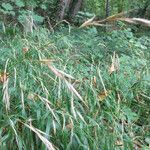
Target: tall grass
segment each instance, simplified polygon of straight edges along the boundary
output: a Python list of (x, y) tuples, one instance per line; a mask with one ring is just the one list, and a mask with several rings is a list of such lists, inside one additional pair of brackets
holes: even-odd
[[(150, 99), (149, 95), (150, 91), (149, 84), (149, 58), (150, 47), (149, 43), (150, 39), (147, 37), (136, 38), (129, 30), (113, 32), (108, 35), (98, 36), (94, 28), (87, 30), (72, 29), (70, 33), (65, 29), (52, 33), (44, 29), (39, 29), (31, 35), (24, 35), (18, 34), (13, 37), (3, 37), (0, 42), (0, 51), (1, 55), (0, 68), (0, 99), (0, 149), (23, 149), (27, 150), (44, 149), (111, 149), (150, 149), (150, 132), (149, 128), (150, 118), (149, 112), (150, 105), (149, 101)], [(117, 59), (119, 68), (110, 71), (112, 63), (112, 59), (114, 52), (118, 55)]]

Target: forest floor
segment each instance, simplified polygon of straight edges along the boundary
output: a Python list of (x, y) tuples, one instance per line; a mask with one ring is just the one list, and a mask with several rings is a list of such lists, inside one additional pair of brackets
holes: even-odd
[(67, 149), (104, 149), (108, 150), (119, 149), (150, 149), (150, 74), (149, 69), (150, 61), (150, 38), (144, 35), (136, 37), (129, 29), (107, 33), (98, 34), (95, 28), (83, 29), (71, 29), (71, 31), (66, 28), (62, 28), (61, 31), (51, 32), (44, 29), (40, 29), (31, 35), (24, 35), (18, 34), (11, 36), (3, 36), (0, 40), (0, 100), (0, 149), (22, 149), (26, 150), (33, 149), (40, 150), (45, 148), (45, 146), (49, 149), (53, 149), (57, 148), (66, 150)]

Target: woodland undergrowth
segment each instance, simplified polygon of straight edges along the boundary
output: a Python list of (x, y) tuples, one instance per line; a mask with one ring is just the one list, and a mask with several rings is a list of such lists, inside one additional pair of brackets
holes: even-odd
[(150, 149), (150, 94), (150, 76), (149, 72), (150, 58), (150, 37), (142, 35), (137, 37), (130, 29), (116, 31), (112, 31), (108, 33), (98, 33), (96, 28), (82, 29), (78, 29), (72, 28), (69, 30), (63, 26), (60, 30), (53, 32), (41, 28), (29, 35), (20, 34), (18, 33), (8, 36), (2, 35), (0, 41), (0, 100), (0, 150), (8, 149), (41, 150), (46, 148), (50, 150), (57, 149), (82, 149), (86, 150), (91, 149), (106, 149), (110, 150), (115, 149)]

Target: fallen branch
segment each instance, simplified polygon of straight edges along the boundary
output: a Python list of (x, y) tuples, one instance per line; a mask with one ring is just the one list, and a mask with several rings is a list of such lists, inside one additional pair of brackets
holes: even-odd
[[(89, 26), (94, 26), (92, 25), (96, 26), (112, 26), (108, 24), (109, 22), (118, 21), (118, 20), (120, 21), (124, 21), (128, 23), (134, 24), (138, 24), (143, 25), (149, 27), (150, 27), (150, 20), (141, 18), (130, 18), (120, 17), (126, 14), (126, 12), (124, 12), (110, 16), (105, 19), (97, 21), (94, 21), (95, 17), (95, 16), (88, 20), (83, 23), (80, 27), (81, 28)], [(107, 25), (106, 24), (107, 21)]]

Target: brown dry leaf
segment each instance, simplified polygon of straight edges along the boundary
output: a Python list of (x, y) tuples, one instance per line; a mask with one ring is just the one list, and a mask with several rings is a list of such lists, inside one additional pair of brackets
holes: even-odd
[(27, 53), (29, 50), (29, 48), (27, 47), (23, 47), (22, 49), (23, 53)]
[(96, 76), (94, 76), (93, 78), (93, 82), (92, 80), (94, 86), (96, 87), (97, 85)]
[(110, 96), (111, 90), (106, 90), (108, 91), (104, 91), (99, 94), (98, 95), (98, 99), (101, 101), (105, 100), (107, 96), (108, 98), (109, 94)]
[(66, 128), (69, 130), (73, 129), (73, 125), (74, 124), (70, 123), (66, 125)]
[(3, 83), (8, 79), (8, 75), (10, 74), (7, 73), (0, 73), (0, 82)]
[(118, 140), (114, 143), (118, 146), (123, 146), (123, 142), (120, 140)]
[(109, 74), (112, 74), (114, 72), (119, 71), (120, 66), (119, 61), (118, 55), (114, 52), (112, 60), (112, 63), (109, 69)]
[(114, 63), (112, 63), (110, 69), (109, 70), (110, 75), (111, 74), (116, 71)]

